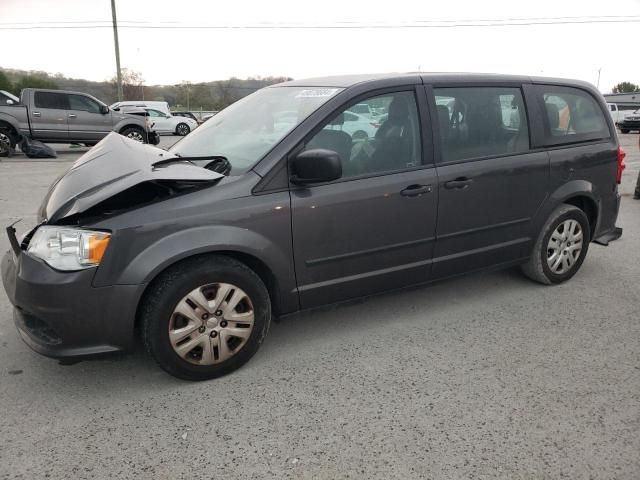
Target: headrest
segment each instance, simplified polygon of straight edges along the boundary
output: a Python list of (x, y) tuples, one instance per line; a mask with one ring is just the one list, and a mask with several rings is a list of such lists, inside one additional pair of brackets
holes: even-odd
[(559, 109), (557, 105), (553, 103), (548, 103), (548, 101), (545, 105), (550, 129), (558, 129), (560, 121), (559, 120)]
[(388, 115), (388, 119), (394, 121), (403, 121), (407, 119), (409, 114), (409, 108), (406, 99), (401, 97), (395, 97), (391, 103), (389, 107)]
[(440, 128), (441, 133), (445, 134), (444, 133), (449, 130), (450, 123), (449, 110), (446, 106), (442, 105), (437, 105), (437, 111)]

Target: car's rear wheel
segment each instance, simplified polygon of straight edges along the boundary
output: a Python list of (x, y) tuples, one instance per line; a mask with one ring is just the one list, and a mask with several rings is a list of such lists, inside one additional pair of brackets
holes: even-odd
[(131, 139), (142, 143), (146, 143), (146, 138), (145, 131), (139, 127), (133, 126), (131, 127), (127, 127), (123, 129), (120, 133), (124, 136)]
[(581, 266), (587, 253), (590, 240), (590, 225), (587, 217), (582, 210), (574, 206), (565, 204), (558, 207), (550, 216), (543, 228), (534, 246), (532, 254), (527, 263), (523, 265), (522, 269), (526, 276), (540, 283), (549, 285), (563, 282), (574, 276)]
[(629, 129), (620, 129), (621, 133), (625, 134), (629, 133)]
[(144, 343), (149, 352), (163, 369), (174, 376), (188, 380), (206, 380), (227, 374), (242, 366), (254, 355), (267, 334), (271, 317), (270, 299), (266, 288), (258, 275), (245, 265), (231, 258), (220, 255), (212, 255), (187, 260), (171, 268), (154, 281), (142, 304), (141, 315)]
[(181, 136), (185, 136), (190, 133), (190, 127), (185, 123), (179, 123), (176, 127), (176, 134)]

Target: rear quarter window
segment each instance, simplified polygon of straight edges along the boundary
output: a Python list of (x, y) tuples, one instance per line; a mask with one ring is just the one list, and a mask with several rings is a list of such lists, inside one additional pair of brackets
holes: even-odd
[(544, 133), (544, 142), (546, 146), (569, 144), (610, 138), (611, 134), (603, 110), (591, 94), (579, 88), (550, 86), (540, 86), (536, 87), (538, 100), (541, 104), (543, 113)]
[(34, 92), (34, 103), (35, 107), (39, 108), (48, 109), (67, 109), (67, 99), (66, 95), (60, 93), (50, 92)]

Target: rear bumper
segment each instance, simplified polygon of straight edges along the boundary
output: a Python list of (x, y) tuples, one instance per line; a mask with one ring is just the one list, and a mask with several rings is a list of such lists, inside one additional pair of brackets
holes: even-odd
[(91, 269), (77, 272), (57, 272), (40, 260), (20, 252), (16, 255), (13, 251), (8, 251), (1, 262), (1, 274), (4, 288), (14, 308), (14, 322), (24, 342), (38, 353), (55, 358), (81, 357), (129, 349), (133, 341), (133, 327), (139, 292), (139, 285), (122, 285), (96, 288), (91, 285), (95, 270)]

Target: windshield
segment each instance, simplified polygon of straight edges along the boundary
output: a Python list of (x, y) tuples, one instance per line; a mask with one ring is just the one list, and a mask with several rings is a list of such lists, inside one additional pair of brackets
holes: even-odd
[(236, 102), (213, 117), (169, 150), (173, 154), (183, 157), (197, 157), (222, 156), (229, 160), (232, 176), (251, 167), (267, 153), (292, 130), (314, 111), (342, 89), (334, 88), (294, 87), (274, 87), (262, 89)]

